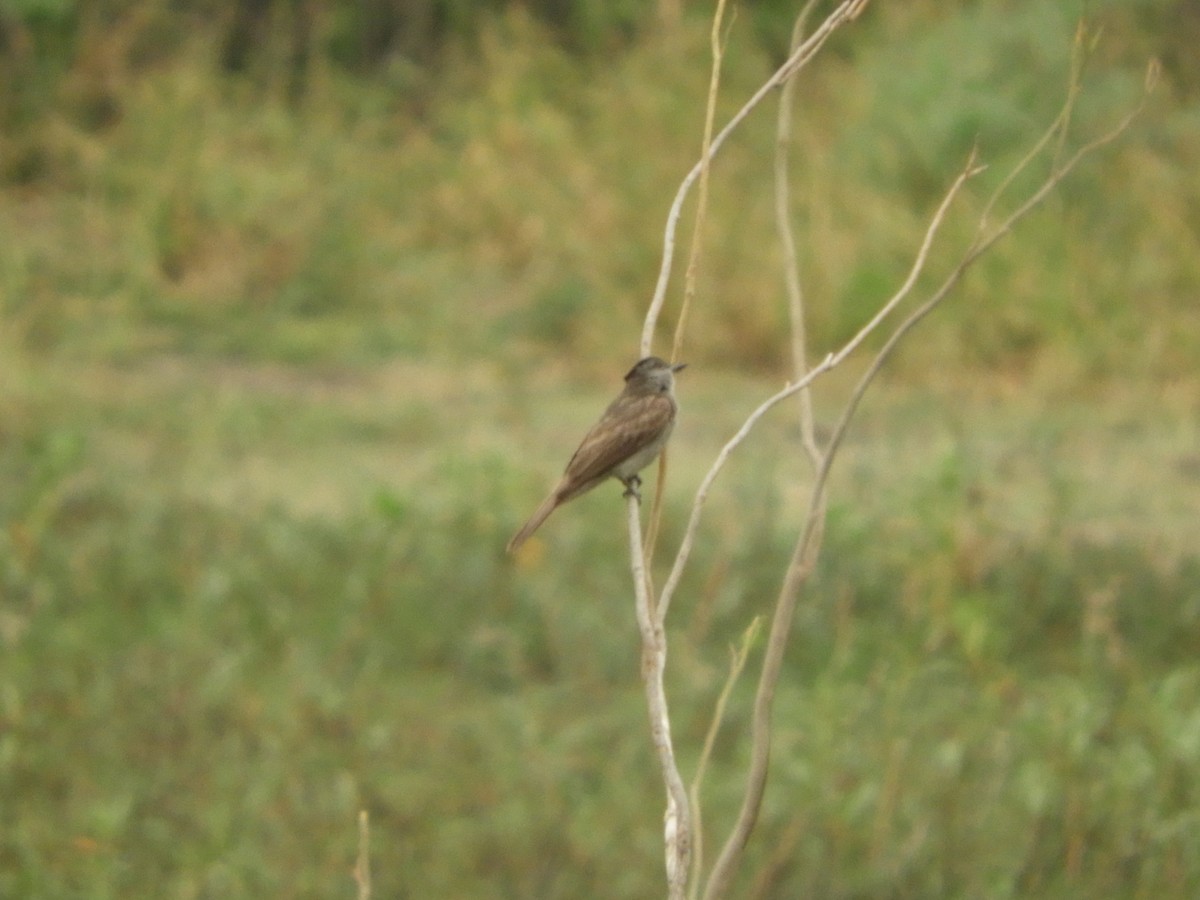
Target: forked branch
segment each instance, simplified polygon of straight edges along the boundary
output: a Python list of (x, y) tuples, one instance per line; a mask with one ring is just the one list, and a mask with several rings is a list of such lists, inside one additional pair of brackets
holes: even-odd
[[(803, 42), (743, 106), (711, 141), (706, 157), (710, 162), (729, 136), (766, 97), (809, 62), (838, 28), (856, 18), (866, 7), (868, 0), (844, 0), (829, 15), (810, 37)], [(644, 323), (641, 341), (641, 356), (649, 355), (658, 319), (663, 306), (673, 264), (676, 232), (684, 201), (701, 172), (705, 162), (703, 158), (685, 176), (669, 210), (664, 236), (663, 257), (655, 289)]]
[[(829, 473), (849, 424), (865, 392), (895, 348), (913, 327), (949, 295), (970, 266), (1050, 194), (1081, 160), (1123, 133), (1145, 105), (1145, 99), (1107, 134), (1085, 144), (1063, 161), (1063, 149), (1079, 84), (1083, 44), (1078, 42), (1065, 101), (1057, 118), (990, 198), (979, 221), (976, 236), (941, 285), (895, 327), (854, 389), (825, 449), (816, 447), (806, 393), (814, 381), (846, 360), (910, 298), (952, 202), (967, 182), (983, 170), (972, 154), (932, 215), (907, 276), (895, 293), (850, 340), (809, 369), (807, 362), (798, 269), (786, 272), (793, 319), (795, 381), (762, 402), (722, 448), (697, 490), (679, 550), (659, 597), (653, 596), (641, 535), (638, 503), (631, 497), (628, 506), (630, 545), (638, 621), (643, 643), (642, 668), (653, 741), (659, 758), (667, 795), (665, 838), (669, 897), (680, 900), (686, 895), (693, 838), (689, 800), (674, 757), (663, 679), (666, 659), (664, 620), (691, 554), (708, 494), (727, 461), (767, 412), (790, 397), (801, 395), (804, 442), (816, 472), (806, 515), (776, 601), (754, 703), (751, 760), (740, 811), (707, 882), (703, 897), (710, 900), (726, 895), (760, 810), (769, 765), (772, 705), (798, 596), (814, 565), (824, 523), (825, 495)], [(676, 230), (685, 198), (728, 137), (773, 89), (785, 85), (814, 56), (836, 29), (861, 13), (868, 0), (845, 0), (804, 40), (798, 22), (793, 53), (710, 141), (710, 116), (702, 158), (684, 178), (669, 211), (664, 236), (662, 264), (641, 336), (641, 356), (649, 355), (673, 264)], [(990, 215), (1019, 173), (1052, 144), (1058, 144), (1050, 174), (996, 226), (990, 225)], [(777, 163), (777, 213), (786, 256), (795, 265), (786, 213), (786, 169), (781, 150)], [(1153, 64), (1145, 82), (1148, 96), (1158, 75)], [(787, 137), (785, 112), (780, 113), (780, 143)]]
[[(815, 551), (824, 522), (824, 501), (829, 472), (853, 415), (878, 372), (909, 331), (949, 295), (972, 264), (1029, 213), (1089, 154), (1114, 140), (1126, 130), (1144, 106), (1157, 78), (1157, 66), (1151, 63), (1142, 101), (1109, 132), (1081, 147), (1064, 162), (1054, 166), (1046, 179), (995, 228), (989, 228), (986, 217), (1002, 193), (1037, 154), (1028, 154), (1002, 182), (980, 220), (977, 236), (939, 287), (895, 328), (855, 387), (833, 431), (816, 476), (805, 519), (777, 598), (754, 705), (750, 769), (738, 818), (711, 873), (704, 897), (709, 900), (725, 896), (759, 813), (769, 765), (773, 700), (800, 590), (815, 565)], [(1074, 66), (1063, 111), (1035, 146), (1045, 147), (1066, 128), (1077, 88), (1078, 68)], [(937, 215), (941, 216), (963, 180), (978, 171), (973, 159), (952, 187)], [(873, 328), (894, 307), (895, 296), (866, 327)], [(896, 297), (909, 294), (915, 279), (911, 275)], [(931, 223), (920, 258), (935, 230)]]
[(660, 615), (664, 616), (686, 567), (700, 523), (702, 512), (712, 486), (734, 451), (748, 436), (758, 422), (775, 406), (810, 386), (816, 379), (844, 362), (879, 326), (889, 313), (905, 299), (924, 267), (935, 235), (943, 222), (951, 202), (968, 179), (982, 171), (981, 167), (975, 166), (973, 154), (967, 166), (955, 180), (932, 218), (908, 276), (901, 287), (863, 328), (838, 350), (829, 354), (802, 377), (771, 396), (752, 412), (740, 428), (721, 449), (697, 491), (682, 541), (670, 574), (659, 597)]

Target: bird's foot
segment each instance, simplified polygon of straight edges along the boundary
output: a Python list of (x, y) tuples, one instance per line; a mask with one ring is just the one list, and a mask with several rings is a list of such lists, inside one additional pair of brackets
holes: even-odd
[(622, 497), (635, 497), (640, 503), (641, 499), (640, 488), (641, 484), (641, 480), (639, 476), (635, 474), (626, 479), (621, 479), (626, 488)]

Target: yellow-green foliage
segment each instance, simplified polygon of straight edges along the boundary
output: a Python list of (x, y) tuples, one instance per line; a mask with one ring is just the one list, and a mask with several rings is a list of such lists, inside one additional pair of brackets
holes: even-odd
[[(483, 17), (475, 39), (451, 44), (431, 79), (352, 76), (318, 56), (299, 102), (282, 89), (218, 72), (217, 49), (203, 31), (154, 65), (127, 59), (129, 39), (105, 44), (99, 32), (61, 82), (56, 104), (5, 134), (8, 186), (0, 198), (11, 237), (0, 250), (8, 325), (33, 347), (118, 355), (129, 345), (348, 362), (402, 351), (496, 353), (536, 343), (598, 360), (634, 331), (657, 274), (664, 213), (679, 179), (696, 158), (707, 74), (704, 22), (651, 30), (605, 59), (573, 55), (535, 20), (513, 13)], [(971, 210), (1053, 116), (1062, 98), (1075, 23), (1070, 5), (1043, 2), (1012, 9), (980, 3), (958, 13), (882, 11), (865, 19), (804, 75), (793, 138), (793, 202), (815, 345), (825, 349), (852, 333), (905, 272), (926, 217), (973, 145), (991, 167), (944, 231), (945, 260), (973, 226)], [(913, 370), (947, 361), (1021, 368), (1041, 359), (1093, 376), (1132, 366), (1164, 376), (1188, 371), (1196, 346), (1197, 229), (1188, 210), (1196, 205), (1197, 123), (1174, 102), (1181, 86), (1170, 78), (1130, 136), (1092, 163), (969, 280), (960, 299), (927, 329), (928, 353), (905, 356)], [(716, 160), (691, 348), (699, 357), (773, 368), (786, 358), (777, 244), (772, 224), (773, 115), (764, 109)], [(1077, 141), (1095, 135), (1124, 111), (1139, 89), (1147, 46), (1127, 33), (1136, 20), (1113, 12), (1076, 117)], [(734, 23), (718, 118), (727, 117), (770, 68), (753, 29)], [(111, 113), (98, 122), (83, 113), (77, 95), (100, 85)], [(1152, 329), (1150, 353), (1129, 338)], [(989, 328), (976, 327), (979, 306), (988, 308)]]

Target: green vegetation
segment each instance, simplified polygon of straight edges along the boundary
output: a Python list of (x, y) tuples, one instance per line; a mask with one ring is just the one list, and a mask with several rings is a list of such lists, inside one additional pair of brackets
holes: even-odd
[[(396, 5), (430, 13), (422, 40), (379, 50), (362, 36), (372, 5), (317, 4), (312, 32), (251, 43), (256, 22), (214, 15), (201, 3), (106, 2), (104, 16), (67, 1), (9, 3), (0, 18), (0, 646), (0, 897), (352, 897), (357, 810), (370, 810), (376, 897), (647, 897), (661, 892), (661, 788), (647, 735), (617, 491), (601, 491), (558, 513), (515, 566), (501, 549), (616, 384), (656, 274), (665, 207), (698, 147), (707, 72), (705, 11), (670, 25), (628, 2), (556, 19), (550, 2), (471, 15), (453, 1)], [(1148, 54), (1164, 58), (1164, 87), (1130, 136), (1090, 162), (918, 332), (863, 409), (836, 470), (823, 561), (799, 615), (780, 698), (771, 785), (737, 890), (742, 897), (1194, 897), (1200, 888), (1200, 407), (1200, 240), (1194, 28), (1183, 3), (1088, 3), (1104, 30), (1074, 128), (1081, 140), (1103, 129), (1137, 93)], [(978, 1), (947, 14), (942, 3), (877, 4), (810, 70), (797, 119), (796, 217), (818, 351), (849, 335), (898, 281), (929, 211), (975, 142), (993, 168), (963, 205), (975, 206), (1058, 107), (1079, 3)], [(787, 350), (770, 197), (771, 114), (758, 115), (718, 161), (662, 542), (673, 545), (695, 484), (717, 448), (782, 372)], [(709, 506), (694, 566), (673, 609), (668, 684), (685, 773), (693, 766), (732, 644), (773, 598), (798, 522), (806, 477), (786, 409), (734, 461)], [(785, 4), (749, 4), (732, 29), (722, 108), (728, 112), (769, 70), (789, 27)], [(739, 801), (750, 683), (737, 687), (703, 794), (710, 851)], [(821, 384), (818, 413), (828, 424), (848, 382), (841, 371)], [(969, 236), (967, 213), (948, 224), (937, 270)]]

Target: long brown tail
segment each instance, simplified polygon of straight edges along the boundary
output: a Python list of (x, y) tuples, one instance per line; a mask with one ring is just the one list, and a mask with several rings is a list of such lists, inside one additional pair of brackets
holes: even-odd
[(543, 523), (557, 507), (560, 501), (557, 487), (540, 505), (530, 518), (512, 538), (507, 545), (507, 553), (514, 554), (520, 547)]

